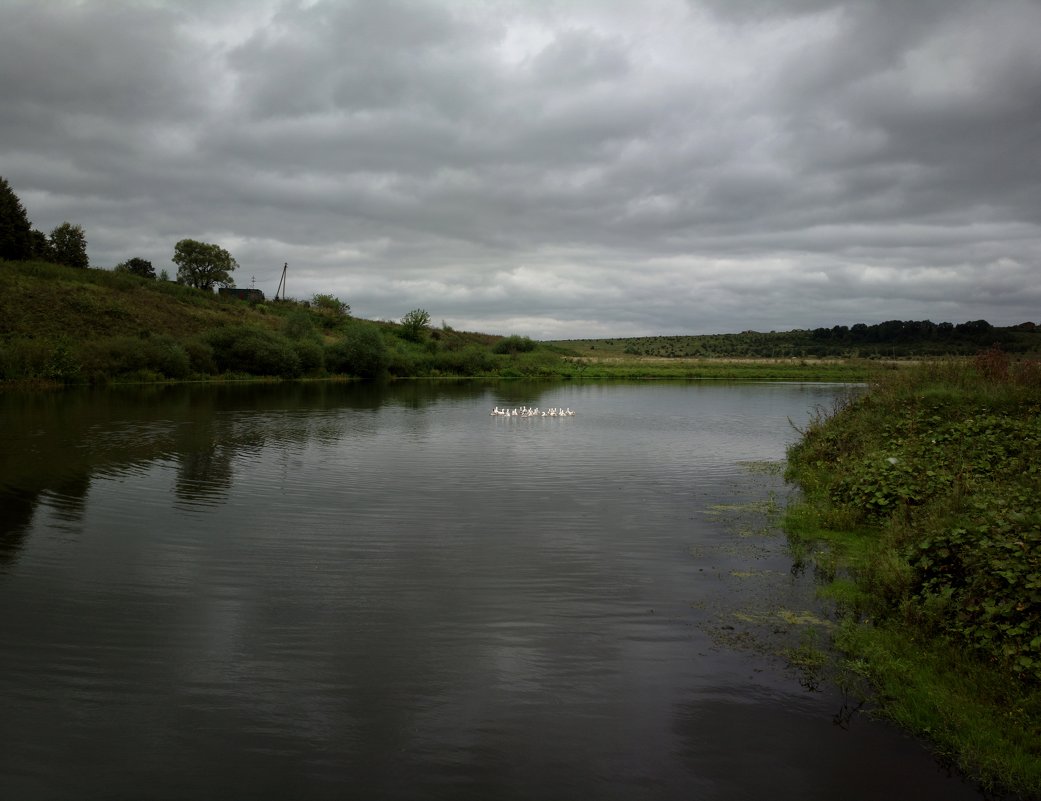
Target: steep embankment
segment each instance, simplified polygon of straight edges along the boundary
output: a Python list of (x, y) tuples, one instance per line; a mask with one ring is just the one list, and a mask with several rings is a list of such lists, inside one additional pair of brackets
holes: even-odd
[(996, 349), (971, 362), (940, 362), (895, 375), (813, 423), (789, 453), (789, 475), (804, 489), (804, 501), (788, 510), (787, 523), (795, 554), (815, 562), (823, 594), (834, 599), (844, 623), (836, 643), (848, 655), (838, 673), (846, 682), (858, 677), (871, 681), (884, 713), (934, 742), (938, 750), (986, 786), (1009, 788), (1028, 797), (1041, 797), (1041, 462), (1041, 363), (1011, 361)]
[(220, 325), (246, 322), (274, 327), (278, 320), (260, 312), (246, 303), (224, 301), (215, 295), (170, 282), (150, 280), (103, 270), (80, 270), (38, 262), (6, 262), (0, 268), (4, 285), (0, 300), (0, 337), (7, 339), (25, 338), (82, 340), (144, 332), (185, 339)]

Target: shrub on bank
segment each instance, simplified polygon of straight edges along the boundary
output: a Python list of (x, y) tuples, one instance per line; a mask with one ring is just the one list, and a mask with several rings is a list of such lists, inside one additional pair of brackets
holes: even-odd
[(458, 349), (437, 351), (433, 355), (432, 364), (435, 371), (448, 375), (471, 376), (489, 375), (495, 372), (497, 366), (495, 358), (484, 348), (472, 345)]
[(288, 339), (295, 341), (319, 338), (310, 314), (306, 310), (300, 309), (293, 309), (284, 319), (282, 325), (283, 332)]
[(330, 373), (349, 375), (366, 378), (378, 377), (386, 372), (390, 362), (388, 351), (379, 330), (373, 326), (355, 323), (348, 326), (342, 338), (325, 348), (324, 359), (326, 368)]
[(66, 338), (44, 339), (18, 339), (0, 343), (0, 380), (13, 381), (42, 379), (47, 381), (70, 382), (78, 378), (81, 368), (80, 361), (70, 342)]
[(529, 352), (535, 349), (536, 343), (528, 337), (515, 335), (511, 335), (503, 338), (496, 343), (493, 348), (493, 352), (497, 354), (512, 354)]
[(185, 350), (188, 355), (191, 372), (198, 375), (214, 375), (218, 373), (217, 363), (214, 356), (213, 348), (204, 337), (199, 337), (188, 340), (184, 345)]
[(300, 362), (302, 372), (307, 375), (318, 375), (322, 373), (324, 368), (324, 348), (317, 339), (301, 339), (291, 344)]
[(147, 373), (161, 379), (186, 379), (191, 372), (189, 356), (183, 347), (170, 337), (146, 335), (142, 336), (116, 336), (84, 342), (78, 349), (78, 358), (80, 365), (80, 374), (88, 380), (95, 383)]
[(289, 342), (281, 335), (263, 328), (246, 325), (221, 327), (207, 335), (207, 340), (213, 351), (213, 357), (219, 371), (223, 373), (238, 372), (257, 376), (298, 377), (302, 372), (301, 360)]

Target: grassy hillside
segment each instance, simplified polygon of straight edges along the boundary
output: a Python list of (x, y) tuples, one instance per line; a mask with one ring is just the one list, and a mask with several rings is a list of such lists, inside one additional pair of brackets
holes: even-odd
[(1, 262), (0, 267), (0, 381), (36, 380), (75, 383), (115, 380), (149, 380), (251, 375), (287, 377), (340, 375), (369, 376), (380, 374), (417, 376), (497, 374), (507, 370), (525, 375), (561, 360), (557, 354), (520, 340), (524, 354), (516, 348), (501, 348), (504, 337), (427, 327), (412, 342), (404, 337), (401, 325), (355, 319), (328, 306), (296, 301), (249, 303), (180, 285), (101, 270), (71, 268), (39, 262)]
[(94, 338), (147, 332), (184, 340), (218, 325), (234, 322), (254, 322), (272, 327), (278, 321), (241, 302), (223, 301), (216, 296), (170, 282), (143, 279), (132, 275), (100, 270), (85, 270), (38, 262), (5, 262), (0, 267), (4, 290), (0, 297), (0, 337), (5, 339), (31, 337), (41, 339), (65, 338), (76, 341)]

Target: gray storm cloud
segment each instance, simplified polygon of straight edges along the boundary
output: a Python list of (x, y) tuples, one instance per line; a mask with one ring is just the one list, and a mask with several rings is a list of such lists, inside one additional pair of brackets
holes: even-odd
[(342, 2), (10, 2), (0, 3), (0, 168), (41, 230), (69, 220), (85, 226), (92, 265), (104, 267), (137, 255), (169, 269), (174, 243), (184, 236), (218, 242), (239, 259), (238, 282), (274, 291), (283, 262), (290, 263), (290, 294), (337, 293), (361, 316), (394, 320), (416, 306), (458, 328), (554, 337), (777, 330), (890, 319), (987, 320), (1001, 326), (1041, 318), (1041, 48), (1041, 5), (1030, 0), (872, 0), (650, 0), (646, 3), (393, 0)]

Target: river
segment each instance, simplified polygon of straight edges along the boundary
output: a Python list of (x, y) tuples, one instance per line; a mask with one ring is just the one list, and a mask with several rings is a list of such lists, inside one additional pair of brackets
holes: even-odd
[[(776, 522), (789, 491), (780, 475), (785, 449), (816, 407), (830, 407), (842, 387), (809, 384), (442, 382), (206, 385), (0, 395), (0, 797), (14, 799), (761, 799), (968, 799), (982, 796), (937, 765), (923, 745), (853, 710), (837, 689), (788, 663), (782, 649), (826, 641), (831, 620), (814, 597), (814, 577), (793, 564)], [(495, 407), (571, 407), (575, 416), (493, 416)]]

